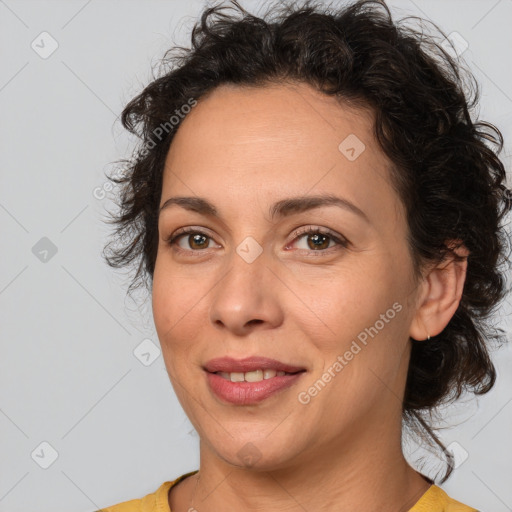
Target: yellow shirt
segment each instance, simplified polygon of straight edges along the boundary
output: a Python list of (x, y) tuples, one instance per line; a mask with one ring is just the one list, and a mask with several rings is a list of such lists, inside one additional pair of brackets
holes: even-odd
[[(95, 512), (172, 512), (169, 506), (168, 495), (170, 488), (186, 477), (196, 473), (197, 471), (184, 474), (173, 481), (166, 481), (153, 493), (147, 495), (140, 499), (136, 499), (120, 503), (100, 510)], [(419, 501), (407, 512), (478, 512), (478, 510), (463, 504), (449, 497), (448, 494), (439, 487), (434, 484), (420, 497)]]

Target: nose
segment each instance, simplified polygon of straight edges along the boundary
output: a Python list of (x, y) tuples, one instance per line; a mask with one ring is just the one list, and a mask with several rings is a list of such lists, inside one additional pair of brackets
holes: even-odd
[(282, 324), (284, 316), (280, 282), (276, 277), (276, 270), (270, 267), (264, 252), (253, 261), (249, 262), (245, 260), (238, 253), (234, 252), (229, 267), (223, 274), (211, 293), (210, 320), (213, 326), (218, 329), (224, 329), (235, 335), (244, 336), (256, 329), (268, 329), (275, 328)]

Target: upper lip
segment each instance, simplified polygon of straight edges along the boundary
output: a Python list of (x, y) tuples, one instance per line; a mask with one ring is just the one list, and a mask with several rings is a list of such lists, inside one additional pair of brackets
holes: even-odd
[(281, 362), (277, 360), (265, 357), (254, 356), (242, 359), (236, 359), (229, 357), (222, 357), (213, 359), (207, 362), (204, 366), (205, 370), (212, 373), (219, 372), (224, 372), (229, 373), (236, 372), (240, 372), (244, 373), (260, 369), (264, 370), (271, 369), (278, 371), (283, 371), (289, 373), (295, 373), (306, 369), (291, 365)]

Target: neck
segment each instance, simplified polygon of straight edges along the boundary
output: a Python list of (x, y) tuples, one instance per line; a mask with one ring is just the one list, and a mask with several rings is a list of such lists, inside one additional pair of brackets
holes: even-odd
[[(341, 503), (344, 510), (378, 510), (382, 512), (406, 512), (417, 502), (430, 486), (430, 482), (410, 466), (403, 456), (400, 443), (391, 443), (383, 448), (382, 441), (386, 437), (374, 436), (371, 444), (359, 434), (357, 445), (340, 443), (334, 447), (332, 443), (322, 451), (315, 450), (314, 457), (307, 458), (277, 470), (268, 471), (235, 467), (224, 462), (202, 446), (200, 472), (189, 479), (187, 491), (183, 495), (183, 507), (170, 510), (197, 510), (203, 512), (223, 510), (235, 510), (258, 511), (264, 510), (287, 511), (295, 510), (299, 511), (312, 510), (323, 512), (339, 511)], [(333, 457), (332, 453), (338, 453), (339, 457)]]

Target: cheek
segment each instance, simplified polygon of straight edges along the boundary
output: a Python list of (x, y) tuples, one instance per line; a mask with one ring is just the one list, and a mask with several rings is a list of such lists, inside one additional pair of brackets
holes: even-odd
[(372, 397), (376, 391), (372, 386), (378, 381), (377, 375), (385, 382), (392, 381), (397, 371), (407, 339), (407, 307), (405, 303), (407, 284), (405, 275), (395, 270), (391, 261), (386, 263), (380, 258), (372, 264), (368, 258), (366, 264), (353, 266), (345, 271), (337, 271), (328, 282), (324, 282), (323, 293), (316, 288), (305, 289), (301, 292), (315, 314), (308, 313), (307, 317), (297, 314), (294, 319), (301, 327), (317, 356), (317, 364), (314, 372), (316, 379), (326, 372), (336, 376), (329, 385), (332, 393), (325, 393), (324, 398), (328, 401), (333, 400), (333, 407), (339, 407), (340, 400), (351, 407), (356, 406), (353, 397)]
[(184, 357), (190, 357), (201, 337), (201, 330), (197, 327), (206, 325), (207, 290), (211, 287), (205, 279), (193, 274), (185, 276), (179, 274), (177, 270), (163, 264), (157, 260), (153, 277), (152, 300), (153, 318), (157, 334), (162, 348), (164, 359), (172, 362)]
[(152, 289), (152, 308), (154, 321), (157, 332), (161, 342), (163, 342), (163, 333), (171, 327), (172, 322), (169, 314), (173, 311), (172, 296), (169, 292), (169, 288), (170, 284), (169, 279), (164, 278), (165, 275), (157, 258), (154, 271)]
[[(176, 341), (182, 338), (177, 335), (181, 329), (185, 326), (188, 316), (186, 311), (192, 309), (187, 306), (190, 287), (180, 279), (174, 275), (160, 263), (157, 258), (153, 279), (152, 296), (152, 302), (153, 316), (156, 330), (163, 350), (169, 350), (174, 348)], [(188, 311), (190, 315), (194, 311)]]
[(359, 332), (372, 325), (379, 319), (379, 315), (385, 313), (392, 305), (396, 298), (396, 294), (392, 292), (393, 285), (390, 279), (391, 272), (382, 270), (367, 261), (368, 265), (363, 265), (359, 268), (353, 266), (338, 270), (318, 288), (312, 287), (301, 291), (297, 294), (305, 298), (310, 310), (308, 317), (317, 319), (315, 324), (332, 339), (333, 343), (338, 345), (345, 340), (355, 337)]
[(187, 308), (187, 304), (193, 299), (192, 295), (197, 294), (197, 286), (201, 286), (198, 282), (195, 293), (192, 283), (178, 274), (171, 264), (166, 262), (165, 254), (162, 256), (157, 256), (153, 277), (152, 296), (152, 304), (155, 323), (157, 328), (164, 332), (176, 324), (180, 318), (184, 315)]

